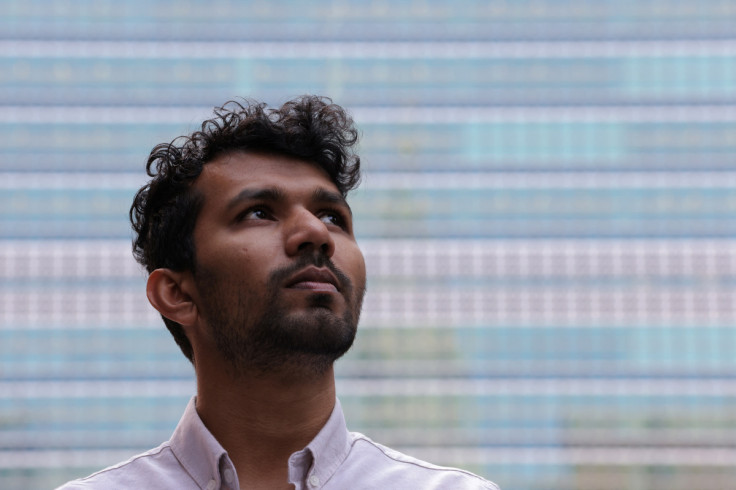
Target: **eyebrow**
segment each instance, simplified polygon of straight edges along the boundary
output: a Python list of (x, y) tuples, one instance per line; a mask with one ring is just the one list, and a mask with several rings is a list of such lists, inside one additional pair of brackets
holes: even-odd
[(328, 190), (324, 188), (318, 188), (313, 192), (312, 199), (315, 202), (334, 204), (345, 207), (352, 217), (352, 210), (347, 201), (340, 193)]
[(244, 189), (228, 202), (226, 209), (230, 210), (238, 206), (245, 201), (255, 200), (276, 202), (285, 199), (285, 194), (282, 189), (275, 187), (271, 187), (269, 188)]
[[(244, 189), (228, 202), (226, 209), (230, 210), (240, 205), (242, 202), (254, 200), (276, 202), (285, 200), (286, 196), (284, 190), (278, 187), (269, 187), (267, 188)], [(345, 207), (352, 217), (352, 210), (344, 197), (339, 193), (321, 187), (314, 190), (311, 198), (313, 202), (334, 204)]]

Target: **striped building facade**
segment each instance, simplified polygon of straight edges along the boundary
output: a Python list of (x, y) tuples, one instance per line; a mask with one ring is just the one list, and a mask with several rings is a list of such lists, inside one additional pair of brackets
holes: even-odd
[(132, 259), (127, 213), (135, 191), (145, 182), (144, 161), (153, 145), (193, 131), (214, 107), (239, 96), (278, 104), (305, 92), (327, 95), (351, 111), (362, 133), (363, 185), (351, 197), (358, 239), (366, 257), (370, 281), (356, 347), (337, 364), (338, 390), (350, 428), (419, 457), (472, 470), (511, 490), (730, 489), (736, 479), (736, 25), (734, 1), (455, 1), (203, 2), (193, 1), (11, 1), (0, 3), (0, 489), (49, 489), (167, 440), (194, 389), (193, 371), (144, 297), (145, 274)]

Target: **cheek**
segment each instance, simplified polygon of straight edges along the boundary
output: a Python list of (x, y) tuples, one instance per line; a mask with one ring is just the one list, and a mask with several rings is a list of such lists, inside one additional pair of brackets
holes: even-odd
[(354, 244), (349, 263), (349, 273), (356, 289), (364, 289), (366, 281), (366, 269), (364, 257), (358, 246)]
[(273, 261), (270, 251), (249, 245), (244, 245), (233, 240), (223, 241), (217, 245), (198, 250), (198, 263), (215, 275), (225, 287), (229, 289), (250, 291), (257, 290), (265, 285), (268, 277), (268, 267)]

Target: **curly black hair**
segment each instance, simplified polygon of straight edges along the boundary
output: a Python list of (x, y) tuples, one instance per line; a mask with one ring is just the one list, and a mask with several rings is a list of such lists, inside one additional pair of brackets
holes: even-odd
[[(284, 155), (314, 164), (325, 170), (343, 197), (358, 185), (360, 178), (360, 157), (352, 151), (359, 138), (352, 119), (343, 108), (333, 103), (329, 98), (314, 96), (303, 96), (287, 102), (279, 108), (269, 108), (266, 104), (250, 100), (230, 101), (214, 110), (215, 117), (203, 122), (200, 130), (154, 147), (149, 156), (146, 167), (151, 180), (138, 191), (132, 204), (129, 215), (134, 233), (133, 256), (150, 272), (159, 268), (167, 268), (178, 271), (196, 271), (195, 249), (193, 230), (204, 199), (193, 187), (204, 166), (219, 156), (233, 152), (251, 152)], [(164, 322), (186, 357), (193, 362), (193, 349), (180, 324), (163, 317)]]

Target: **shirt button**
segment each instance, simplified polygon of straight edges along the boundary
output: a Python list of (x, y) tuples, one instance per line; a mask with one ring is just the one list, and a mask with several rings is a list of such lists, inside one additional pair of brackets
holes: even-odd
[(310, 476), (308, 482), (310, 486), (314, 487), (318, 487), (320, 484), (320, 480), (318, 476), (313, 474), (313, 475)]
[(216, 480), (212, 479), (208, 482), (206, 489), (209, 490), (215, 490), (217, 484)]
[(229, 468), (228, 468), (223, 471), (225, 481), (229, 484), (232, 484), (234, 480), (234, 475), (233, 471)]

